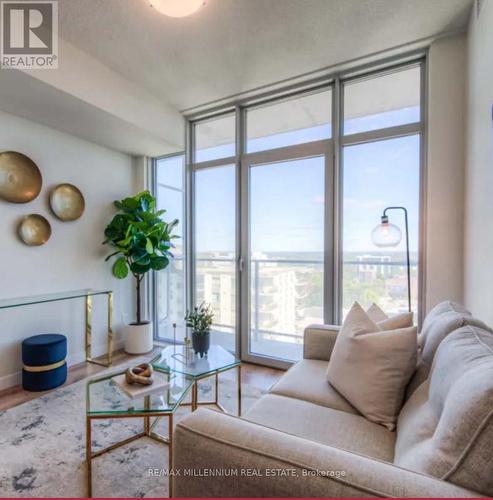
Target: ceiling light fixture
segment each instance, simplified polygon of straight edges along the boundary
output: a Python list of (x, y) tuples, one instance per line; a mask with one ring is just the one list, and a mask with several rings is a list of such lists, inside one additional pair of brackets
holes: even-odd
[(171, 17), (176, 17), (176, 18), (189, 16), (199, 10), (206, 3), (205, 0), (149, 0), (152, 7), (162, 14)]

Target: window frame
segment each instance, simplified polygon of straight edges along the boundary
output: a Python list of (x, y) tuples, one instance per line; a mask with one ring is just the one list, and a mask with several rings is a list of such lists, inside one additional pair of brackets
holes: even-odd
[[(424, 315), (425, 271), (424, 252), (425, 224), (426, 218), (425, 214), (426, 170), (426, 146), (427, 134), (426, 123), (427, 95), (426, 90), (427, 70), (426, 57), (420, 57), (415, 60), (399, 63), (384, 69), (377, 69), (358, 75), (339, 79), (339, 94), (338, 111), (339, 115), (338, 130), (338, 157), (335, 163), (336, 176), (339, 180), (336, 188), (338, 201), (336, 212), (337, 222), (339, 229), (335, 237), (336, 252), (335, 287), (334, 294), (336, 298), (337, 307), (335, 308), (337, 325), (342, 322), (343, 290), (343, 243), (342, 239), (343, 229), (343, 197), (344, 147), (363, 144), (407, 136), (418, 135), (420, 139), (420, 170), (419, 174), (420, 182), (419, 191), (418, 272), (417, 322), (420, 327)], [(417, 122), (351, 134), (344, 135), (344, 86), (355, 82), (369, 80), (376, 77), (390, 74), (416, 66), (420, 66), (420, 120)]]
[[(184, 231), (186, 235), (185, 246), (186, 308), (194, 306), (195, 272), (193, 259), (194, 253), (194, 172), (199, 169), (231, 164), (235, 164), (237, 201), (236, 206), (236, 250), (237, 270), (236, 275), (237, 317), (236, 326), (238, 331), (242, 327), (241, 308), (241, 289), (245, 273), (239, 272), (242, 265), (242, 238), (245, 189), (242, 179), (242, 163), (255, 155), (278, 154), (280, 148), (250, 153), (246, 153), (246, 110), (318, 92), (332, 86), (332, 137), (322, 142), (330, 143), (333, 166), (333, 205), (329, 208), (333, 218), (333, 231), (330, 237), (333, 246), (330, 250), (333, 256), (330, 271), (334, 292), (326, 295), (332, 302), (333, 322), (340, 325), (342, 315), (343, 199), (343, 147), (400, 137), (415, 135), (420, 136), (420, 156), (418, 278), (418, 326), (422, 322), (425, 298), (426, 264), (424, 252), (426, 231), (426, 194), (427, 108), (427, 51), (413, 54), (321, 77), (315, 80), (258, 95), (252, 98), (235, 98), (224, 105), (210, 110), (186, 115), (185, 162), (185, 212)], [(344, 117), (344, 85), (384, 75), (414, 66), (420, 66), (420, 118), (418, 122), (345, 135), (343, 131)], [(194, 137), (196, 124), (233, 113), (235, 114), (236, 140), (236, 152), (234, 156), (201, 162), (194, 162)], [(237, 331), (236, 340), (236, 354), (242, 356), (242, 337)], [(301, 145), (286, 146), (295, 149), (311, 144), (307, 142)]]
[[(174, 186), (162, 185), (166, 188), (183, 193), (182, 213), (185, 215), (182, 221), (182, 234), (185, 239), (183, 247), (182, 258), (184, 265), (185, 308), (188, 307), (186, 297), (188, 287), (187, 264), (188, 259), (187, 244), (187, 227), (189, 222), (186, 213), (186, 197), (187, 199), (186, 173), (187, 169), (186, 164), (186, 151), (172, 153), (151, 158), (151, 192), (157, 199), (158, 191), (158, 165), (159, 161), (178, 157), (182, 157), (182, 172), (183, 176), (182, 191)], [(150, 278), (150, 294), (152, 298), (151, 310), (153, 327), (153, 339), (158, 343), (162, 343), (173, 339), (159, 336), (159, 323), (157, 302), (158, 292), (157, 287), (158, 281), (156, 275), (158, 271), (152, 271)]]
[[(241, 152), (243, 156), (250, 156), (259, 155), (263, 153), (273, 154), (278, 149), (296, 148), (298, 146), (302, 146), (316, 142), (319, 143), (325, 143), (332, 140), (334, 132), (332, 128), (334, 124), (333, 113), (334, 98), (333, 97), (334, 87), (333, 82), (328, 82), (321, 85), (309, 89), (291, 93), (270, 99), (262, 100), (253, 104), (242, 106), (244, 117), (243, 131), (244, 139), (244, 148)], [(248, 151), (248, 112), (269, 107), (305, 97), (309, 97), (318, 94), (322, 93), (330, 91), (331, 117), (330, 125), (331, 127), (331, 133), (330, 137), (299, 143), (268, 149), (262, 149), (254, 151)]]

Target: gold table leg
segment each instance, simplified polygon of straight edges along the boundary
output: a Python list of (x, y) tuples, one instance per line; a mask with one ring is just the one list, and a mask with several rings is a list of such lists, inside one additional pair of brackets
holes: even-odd
[(85, 327), (85, 342), (86, 360), (91, 359), (92, 347), (92, 323), (93, 301), (93, 297), (88, 295), (86, 298), (86, 309), (85, 318), (86, 322)]
[(113, 307), (113, 293), (108, 293), (108, 304), (107, 309), (108, 313), (107, 320), (107, 335), (108, 355), (107, 353), (108, 359), (108, 366), (112, 366), (113, 342), (113, 331), (112, 327)]
[(90, 417), (86, 417), (86, 451), (87, 473), (87, 492), (89, 498), (92, 498), (92, 454), (91, 431), (91, 421)]
[(199, 381), (195, 380), (192, 386), (192, 412), (196, 410), (198, 406), (198, 382)]
[(217, 371), (216, 370), (215, 379), (215, 404), (217, 405), (219, 401), (218, 402), (219, 396), (218, 398), (219, 388), (219, 375)]
[[(150, 417), (145, 415), (144, 420), (144, 433), (148, 436), (150, 436), (151, 430)], [(149, 411), (150, 407), (150, 396), (148, 395), (144, 397), (144, 409)]]
[(112, 362), (113, 340), (112, 320), (113, 312), (113, 293), (109, 292), (107, 295), (107, 307), (108, 311), (107, 318), (107, 361), (100, 361), (92, 358), (92, 328), (93, 306), (93, 298), (90, 294), (86, 296), (85, 331), (85, 343), (86, 361), (102, 366), (107, 367), (111, 366)]
[(173, 448), (173, 414), (169, 414), (168, 421), (169, 419), (169, 435), (168, 448), (169, 456), (168, 465), (169, 469), (168, 480), (168, 486), (169, 492), (168, 492), (170, 499), (172, 496), (172, 486), (173, 488), (172, 480), (173, 476), (172, 471), (173, 462), (172, 458)]
[(241, 417), (242, 408), (241, 395), (241, 365), (242, 364), (238, 365), (238, 370), (237, 374), (238, 382), (238, 416)]

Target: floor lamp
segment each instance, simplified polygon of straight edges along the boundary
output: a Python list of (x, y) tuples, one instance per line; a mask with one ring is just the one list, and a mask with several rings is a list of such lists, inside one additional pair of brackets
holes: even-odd
[(389, 218), (387, 212), (391, 210), (401, 210), (404, 212), (405, 222), (406, 246), (407, 272), (408, 300), (408, 309), (411, 313), (411, 292), (410, 269), (409, 235), (408, 224), (408, 213), (405, 207), (396, 206), (386, 207), (381, 218), (381, 223), (374, 228), (371, 234), (372, 242), (378, 247), (395, 247), (402, 241), (402, 233), (399, 227), (389, 222)]

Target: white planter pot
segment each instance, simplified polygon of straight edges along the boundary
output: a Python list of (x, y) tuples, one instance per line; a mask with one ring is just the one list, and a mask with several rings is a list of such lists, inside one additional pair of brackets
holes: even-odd
[(152, 324), (150, 321), (149, 323), (140, 325), (128, 325), (124, 327), (125, 351), (130, 354), (142, 354), (150, 352), (153, 348), (153, 331)]

